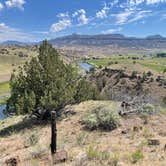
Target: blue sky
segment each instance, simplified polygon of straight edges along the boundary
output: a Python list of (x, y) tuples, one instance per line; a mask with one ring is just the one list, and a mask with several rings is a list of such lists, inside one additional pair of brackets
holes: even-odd
[(30, 41), (39, 41), (47, 38), (48, 39), (70, 34), (74, 33), (85, 34), (94, 34), (121, 33), (127, 36), (131, 36), (142, 37), (150, 35), (159, 34), (166, 36), (166, 0), (104, 0), (106, 1), (98, 0), (0, 0), (0, 42), (7, 40)]

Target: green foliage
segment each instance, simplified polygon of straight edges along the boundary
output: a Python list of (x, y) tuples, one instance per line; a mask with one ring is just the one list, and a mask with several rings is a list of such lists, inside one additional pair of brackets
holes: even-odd
[(164, 96), (162, 100), (163, 104), (165, 104), (166, 106), (166, 96)]
[(137, 78), (137, 71), (133, 71), (131, 75), (131, 77), (132, 79)]
[(33, 113), (37, 108), (41, 108), (45, 109), (48, 113), (53, 110), (57, 110), (64, 107), (66, 105), (71, 103), (84, 101), (90, 99), (96, 99), (97, 92), (95, 88), (91, 86), (91, 84), (84, 79), (80, 79), (80, 81), (77, 81), (77, 74), (75, 69), (69, 64), (65, 64), (61, 59), (58, 53), (51, 45), (44, 41), (42, 45), (40, 46), (39, 50), (39, 54), (37, 57), (33, 57), (30, 61), (25, 63), (24, 66), (18, 68), (18, 70), (12, 74), (10, 83), (11, 89), (11, 96), (7, 103), (7, 108), (8, 112), (12, 112), (16, 114), (20, 114)]
[(100, 151), (98, 147), (97, 146), (95, 147), (92, 145), (90, 145), (87, 149), (86, 153), (89, 160), (95, 160), (93, 159), (102, 160), (109, 160), (110, 158), (110, 153), (106, 151)]
[(94, 109), (83, 118), (83, 122), (85, 125), (85, 127), (91, 130), (93, 130), (99, 128), (106, 130), (112, 130), (119, 126), (120, 124), (120, 118), (117, 112), (112, 108), (108, 106), (98, 106), (98, 107)]
[(81, 145), (85, 145), (86, 139), (87, 141), (88, 133), (86, 132), (81, 132), (77, 137), (77, 141), (78, 145), (83, 146)]
[(138, 111), (142, 113), (146, 113), (149, 114), (155, 112), (155, 107), (151, 104), (147, 103), (147, 104), (141, 106)]
[(141, 150), (139, 149), (137, 149), (132, 155), (132, 162), (135, 163), (136, 163), (144, 158), (144, 156)]
[(78, 103), (82, 102), (80, 101), (85, 101), (90, 99), (94, 99), (94, 100), (98, 98), (96, 97), (100, 94), (99, 93), (96, 87), (92, 85), (91, 84), (91, 83), (87, 81), (83, 78), (84, 79), (79, 80), (76, 86), (76, 93), (74, 97), (75, 101)]

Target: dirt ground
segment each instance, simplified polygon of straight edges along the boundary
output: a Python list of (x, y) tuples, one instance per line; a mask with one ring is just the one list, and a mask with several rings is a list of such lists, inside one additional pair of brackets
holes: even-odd
[[(63, 149), (67, 151), (68, 155), (68, 160), (64, 163), (58, 164), (56, 165), (75, 166), (94, 166), (98, 165), (105, 166), (109, 165), (128, 166), (134, 165), (139, 166), (166, 166), (166, 147), (165, 149), (166, 141), (166, 116), (165, 112), (149, 115), (146, 119), (138, 115), (131, 115), (121, 118), (121, 126), (111, 132), (107, 132), (99, 130), (91, 131), (85, 130), (83, 125), (79, 122), (84, 114), (93, 107), (102, 103), (107, 105), (113, 103), (109, 101), (89, 101), (76, 105), (67, 107), (66, 110), (73, 112), (76, 114), (65, 118), (57, 123), (58, 134), (58, 150)], [(17, 159), (20, 166), (48, 166), (52, 165), (52, 159), (50, 153), (50, 149), (51, 131), (50, 124), (41, 125), (35, 121), (24, 116), (20, 116), (7, 119), (0, 122), (0, 165), (3, 166), (8, 159), (15, 158)], [(148, 139), (154, 139), (158, 141), (159, 145), (148, 145)]]

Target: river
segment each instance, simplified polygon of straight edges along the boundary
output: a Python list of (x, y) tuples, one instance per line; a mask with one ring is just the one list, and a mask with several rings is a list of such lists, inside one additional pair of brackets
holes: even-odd
[(0, 105), (0, 120), (2, 120), (6, 118), (7, 117), (4, 113), (3, 110), (4, 110), (6, 106), (4, 105)]
[(93, 65), (90, 64), (85, 62), (80, 62), (79, 65), (82, 69), (88, 72), (89, 72), (92, 67), (93, 69)]

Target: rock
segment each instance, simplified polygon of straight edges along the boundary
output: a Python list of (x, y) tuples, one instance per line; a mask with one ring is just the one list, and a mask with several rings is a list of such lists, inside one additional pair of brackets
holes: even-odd
[(6, 160), (5, 162), (7, 166), (18, 166), (18, 164), (20, 161), (19, 157), (17, 156)]
[(124, 166), (127, 165), (123, 162), (119, 162), (118, 161), (117, 166)]
[(134, 125), (133, 130), (134, 132), (138, 132), (139, 131), (139, 127), (135, 126)]
[(81, 152), (76, 156), (75, 160), (77, 164), (77, 165), (81, 165), (87, 160), (87, 156), (85, 152)]
[(133, 129), (134, 132), (140, 132), (138, 131), (143, 129), (143, 127), (141, 126), (134, 126)]
[(125, 130), (121, 130), (121, 134), (128, 134), (130, 130), (131, 129), (123, 129)]
[(166, 143), (164, 146), (164, 150), (166, 153)]
[(159, 136), (166, 137), (166, 132), (162, 131), (160, 131), (159, 134)]
[(122, 130), (121, 133), (123, 134), (127, 134), (127, 131), (126, 130)]
[(157, 139), (148, 139), (148, 145), (160, 145), (160, 141)]
[(68, 157), (67, 152), (64, 150), (59, 150), (61, 151), (57, 151), (54, 155), (53, 158), (54, 156), (54, 162), (55, 164), (67, 161)]

